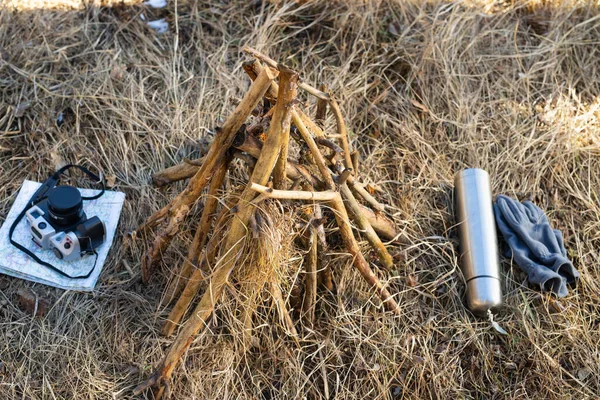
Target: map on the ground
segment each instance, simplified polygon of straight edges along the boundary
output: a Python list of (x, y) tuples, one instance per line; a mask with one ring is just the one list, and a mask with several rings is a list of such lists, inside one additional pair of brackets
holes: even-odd
[[(23, 218), (17, 226), (13, 235), (13, 240), (25, 247), (42, 260), (51, 264), (69, 275), (75, 276), (84, 275), (93, 268), (95, 269), (87, 279), (73, 279), (65, 277), (38, 263), (26, 254), (12, 245), (9, 240), (9, 230), (14, 221), (41, 184), (36, 182), (25, 180), (9, 213), (4, 223), (0, 229), (0, 273), (27, 280), (67, 290), (93, 291), (106, 259), (114, 238), (120, 214), (125, 197), (125, 193), (107, 190), (104, 195), (95, 200), (83, 201), (83, 208), (88, 218), (97, 216), (104, 222), (106, 229), (106, 238), (104, 242), (97, 250), (98, 257), (94, 267), (96, 256), (92, 254), (73, 261), (66, 261), (60, 260), (49, 250), (44, 250), (33, 242), (27, 218)], [(83, 197), (98, 194), (100, 190), (86, 189), (79, 189)]]

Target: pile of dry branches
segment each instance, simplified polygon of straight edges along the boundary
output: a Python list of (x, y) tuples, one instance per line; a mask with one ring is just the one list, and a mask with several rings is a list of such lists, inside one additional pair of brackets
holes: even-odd
[[(353, 264), (390, 312), (399, 313), (398, 305), (390, 293), (377, 277), (359, 247), (353, 231), (353, 227), (366, 238), (377, 255), (381, 269), (392, 270), (393, 261), (381, 239), (393, 240), (396, 234), (393, 224), (383, 214), (385, 207), (375, 199), (360, 179), (357, 153), (350, 149), (345, 123), (339, 106), (324, 84), (318, 89), (300, 81), (298, 73), (247, 47), (246, 51), (255, 59), (244, 64), (244, 69), (253, 81), (248, 91), (218, 132), (207, 154), (202, 159), (190, 161), (157, 173), (154, 177), (155, 184), (162, 185), (186, 178), (191, 178), (186, 188), (167, 205), (149, 218), (134, 234), (134, 238), (156, 227), (157, 232), (142, 260), (142, 279), (147, 282), (193, 206), (208, 186), (208, 193), (195, 236), (184, 262), (166, 290), (165, 298), (176, 302), (163, 328), (165, 336), (172, 335), (183, 318), (199, 290), (201, 282), (208, 281), (208, 286), (192, 313), (183, 325), (165, 357), (149, 380), (136, 389), (137, 394), (152, 386), (158, 399), (164, 395), (175, 367), (213, 311), (224, 290), (233, 271), (240, 266), (243, 244), (248, 234), (255, 232), (257, 207), (264, 199), (311, 202), (311, 215), (299, 222), (305, 226), (303, 242), (307, 246), (300, 316), (305, 325), (312, 326), (318, 287), (333, 289), (331, 270), (321, 262), (323, 251), (328, 245), (324, 228), (326, 205), (334, 216), (346, 251), (353, 257)], [(226, 199), (220, 192), (234, 157), (242, 159), (248, 167), (249, 180), (240, 194)], [(294, 323), (278, 285), (272, 285), (272, 295), (288, 331), (298, 340)], [(303, 110), (296, 96), (299, 87), (317, 98), (317, 110), (314, 122)], [(337, 130), (333, 135), (325, 132), (323, 123), (328, 109), (335, 115)], [(299, 155), (292, 159), (290, 150), (292, 146)], [(252, 328), (252, 315), (244, 322)], [(259, 287), (266, 285), (264, 281), (255, 283)], [(218, 204), (225, 204), (218, 213)], [(226, 223), (228, 230), (220, 229)]]

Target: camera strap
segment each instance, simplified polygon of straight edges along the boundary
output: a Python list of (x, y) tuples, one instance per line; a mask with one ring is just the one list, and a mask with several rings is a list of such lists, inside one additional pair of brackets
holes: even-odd
[(62, 276), (72, 279), (85, 279), (89, 277), (95, 269), (98, 258), (98, 253), (94, 250), (87, 252), (95, 255), (95, 260), (93, 266), (88, 272), (83, 275), (78, 275), (74, 276), (67, 273), (49, 263), (42, 260), (24, 246), (13, 240), (13, 234), (17, 226), (23, 218), (29, 209), (46, 198), (49, 191), (57, 186), (61, 175), (70, 168), (77, 168), (87, 175), (91, 180), (101, 185), (101, 191), (97, 195), (86, 197), (82, 196), (82, 200), (92, 200), (97, 199), (103, 195), (105, 191), (105, 185), (101, 173), (99, 177), (86, 168), (78, 165), (68, 164), (58, 170), (41, 185), (28, 202), (26, 206), (17, 217), (11, 226), (9, 232), (9, 239), (11, 244), (32, 258), (39, 264), (48, 268)]

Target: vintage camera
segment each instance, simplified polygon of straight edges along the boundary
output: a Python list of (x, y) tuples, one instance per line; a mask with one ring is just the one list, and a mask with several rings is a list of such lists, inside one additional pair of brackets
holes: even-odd
[(75, 260), (87, 254), (94, 253), (96, 248), (104, 242), (106, 234), (105, 224), (96, 216), (88, 219), (83, 209), (82, 197), (78, 189), (73, 186), (55, 186), (48, 191), (45, 197), (26, 211), (26, 217), (29, 223), (33, 241), (44, 249), (51, 249), (59, 259), (67, 261)]

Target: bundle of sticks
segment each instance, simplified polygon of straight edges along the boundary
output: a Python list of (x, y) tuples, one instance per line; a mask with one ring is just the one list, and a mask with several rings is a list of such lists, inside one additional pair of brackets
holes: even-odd
[[(360, 250), (353, 228), (366, 238), (376, 254), (382, 269), (393, 270), (393, 260), (381, 239), (392, 240), (397, 236), (394, 225), (384, 214), (385, 206), (376, 200), (366, 186), (360, 182), (356, 153), (351, 151), (345, 124), (340, 108), (325, 84), (317, 89), (301, 81), (297, 72), (250, 48), (244, 48), (254, 59), (242, 65), (252, 81), (250, 88), (217, 133), (206, 155), (198, 160), (190, 160), (155, 174), (153, 180), (157, 186), (183, 179), (190, 178), (186, 188), (164, 207), (151, 216), (134, 233), (134, 238), (155, 228), (157, 232), (142, 259), (142, 280), (147, 283), (188, 214), (208, 186), (206, 198), (195, 236), (181, 267), (166, 289), (165, 298), (176, 303), (163, 327), (163, 334), (169, 336), (179, 327), (177, 336), (164, 358), (150, 378), (135, 389), (138, 394), (152, 386), (156, 399), (167, 394), (171, 376), (179, 361), (212, 313), (224, 290), (233, 271), (239, 267), (240, 252), (259, 203), (266, 199), (312, 202), (312, 216), (309, 223), (303, 287), (302, 320), (309, 325), (313, 322), (318, 285), (331, 290), (333, 286), (331, 271), (326, 267), (318, 271), (318, 260), (327, 244), (322, 205), (327, 206), (334, 216), (345, 248), (353, 259), (353, 264), (379, 297), (387, 310), (399, 314), (399, 306), (385, 286), (378, 278)], [(234, 156), (250, 164), (249, 180), (234, 204), (229, 204), (217, 212), (220, 202), (219, 195)], [(317, 98), (316, 116), (314, 121), (303, 111), (297, 96), (298, 87)], [(275, 290), (276, 302), (289, 331), (297, 334), (280, 291)], [(222, 223), (227, 210), (233, 214), (224, 238), (208, 234)], [(324, 131), (324, 122), (328, 108), (334, 115), (338, 132), (329, 135)], [(307, 151), (301, 159), (289, 159), (290, 138)], [(187, 320), (179, 326), (200, 289), (202, 281), (208, 281), (206, 289)], [(207, 265), (215, 265), (212, 274), (205, 274)]]

